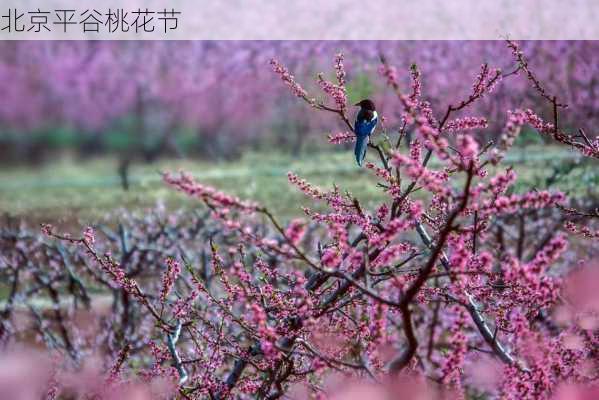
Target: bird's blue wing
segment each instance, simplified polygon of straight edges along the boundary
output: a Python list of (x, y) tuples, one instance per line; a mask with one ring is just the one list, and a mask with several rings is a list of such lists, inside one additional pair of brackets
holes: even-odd
[(356, 160), (359, 166), (362, 166), (363, 161), (365, 157), (370, 135), (371, 135), (375, 128), (378, 120), (376, 117), (369, 121), (357, 117), (355, 124), (356, 144), (354, 149)]
[(358, 118), (355, 123), (355, 130), (356, 136), (360, 137), (361, 136), (369, 136), (374, 130), (377, 124), (378, 120), (376, 117), (371, 120), (370, 121)]

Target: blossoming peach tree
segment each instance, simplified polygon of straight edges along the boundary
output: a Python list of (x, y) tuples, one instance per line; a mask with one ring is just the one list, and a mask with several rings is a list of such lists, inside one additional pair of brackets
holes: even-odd
[[(439, 113), (421, 95), (421, 76), (416, 64), (409, 70), (412, 86), (405, 93), (398, 82), (397, 71), (381, 57), (381, 74), (397, 97), (402, 116), (399, 127), (385, 127), (372, 137), (366, 167), (384, 200), (373, 207), (341, 188), (320, 189), (290, 171), (289, 182), (315, 202), (314, 207), (304, 208), (305, 217), (283, 224), (268, 208), (231, 196), (197, 182), (187, 174), (164, 174), (165, 183), (206, 205), (213, 228), (192, 243), (175, 230), (168, 238), (170, 248), (160, 282), (131, 273), (126, 248), (103, 254), (106, 249), (90, 228), (82, 238), (65, 237), (46, 225), (45, 234), (79, 248), (83, 257), (98, 266), (93, 273), (136, 305), (136, 324), (115, 318), (122, 336), (101, 350), (109, 354), (103, 384), (88, 388), (87, 395), (108, 398), (157, 395), (155, 382), (167, 382), (172, 396), (189, 399), (261, 398), (409, 399), (450, 398), (553, 399), (593, 398), (597, 396), (599, 325), (596, 265), (590, 261), (596, 255), (596, 203), (570, 201), (563, 192), (541, 189), (515, 192), (516, 172), (503, 166), (504, 158), (523, 126), (528, 125), (586, 157), (599, 158), (599, 139), (589, 137), (583, 129), (572, 135), (559, 126), (559, 114), (566, 105), (543, 88), (516, 43), (508, 42), (516, 63), (515, 70), (504, 72), (483, 64), (468, 96)], [(531, 90), (545, 99), (555, 118), (547, 123), (530, 110), (508, 111), (504, 130), (496, 143), (480, 143), (475, 133), (486, 128), (487, 119), (467, 114), (469, 107), (489, 95), (502, 80), (520, 77), (531, 82)], [(330, 136), (330, 143), (341, 144), (355, 140), (348, 110), (343, 55), (336, 56), (334, 82), (319, 74), (318, 82), (326, 98), (312, 97), (280, 62), (272, 60), (273, 69), (294, 94), (316, 112), (329, 113), (348, 129)], [(71, 338), (71, 360), (53, 361), (62, 367), (48, 377), (48, 397), (55, 398), (69, 391), (67, 376), (91, 350)], [(54, 337), (54, 349), (60, 354), (71, 334)], [(201, 267), (197, 252), (206, 251), (207, 264)], [(123, 313), (122, 301), (112, 311)]]

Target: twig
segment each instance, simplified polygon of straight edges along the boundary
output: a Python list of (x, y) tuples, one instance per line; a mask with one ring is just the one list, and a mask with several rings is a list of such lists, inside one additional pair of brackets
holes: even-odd
[(173, 363), (179, 375), (179, 379), (178, 384), (181, 385), (188, 380), (188, 374), (183, 365), (180, 357), (176, 348), (176, 345), (179, 339), (182, 327), (182, 324), (179, 320), (173, 333), (167, 333), (167, 346), (171, 355), (173, 359)]

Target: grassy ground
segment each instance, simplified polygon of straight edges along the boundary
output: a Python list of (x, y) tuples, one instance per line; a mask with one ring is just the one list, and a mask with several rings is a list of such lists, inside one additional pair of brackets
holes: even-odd
[[(133, 164), (131, 171), (132, 186), (128, 192), (122, 191), (116, 169), (116, 159), (97, 159), (81, 163), (67, 158), (36, 168), (5, 168), (0, 171), (0, 211), (35, 222), (63, 222), (67, 221), (89, 223), (118, 208), (143, 209), (163, 201), (169, 208), (193, 207), (198, 203), (164, 186), (158, 171), (175, 171), (182, 169), (191, 173), (203, 182), (241, 197), (255, 200), (270, 207), (285, 218), (301, 213), (301, 206), (307, 204), (302, 194), (287, 184), (287, 172), (292, 171), (324, 188), (330, 188), (334, 184), (357, 195), (364, 204), (374, 201), (380, 196), (371, 174), (355, 165), (352, 152), (325, 153), (294, 158), (279, 154), (249, 154), (237, 161), (220, 163), (186, 160), (164, 160), (154, 164)], [(511, 153), (508, 164), (512, 164), (526, 185), (543, 186), (543, 180), (553, 173), (554, 166), (562, 166), (575, 156), (570, 151), (551, 147), (529, 147)], [(558, 182), (558, 187), (582, 196), (599, 182), (599, 172), (596, 164), (588, 164)]]

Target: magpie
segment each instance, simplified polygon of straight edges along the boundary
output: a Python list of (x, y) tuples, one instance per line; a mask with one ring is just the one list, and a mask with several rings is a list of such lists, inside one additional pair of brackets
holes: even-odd
[(356, 136), (356, 142), (354, 151), (356, 159), (358, 165), (361, 166), (365, 157), (370, 136), (375, 130), (378, 120), (378, 115), (374, 103), (369, 99), (364, 99), (354, 105), (361, 107), (356, 117), (354, 128), (354, 132)]

